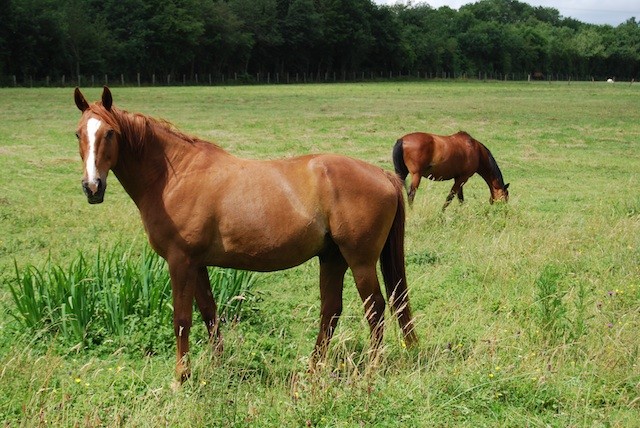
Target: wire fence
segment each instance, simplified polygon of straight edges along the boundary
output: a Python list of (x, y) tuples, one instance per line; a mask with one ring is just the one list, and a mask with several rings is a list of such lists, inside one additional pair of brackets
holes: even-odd
[[(561, 73), (504, 73), (486, 72), (472, 73), (428, 72), (375, 72), (364, 71), (360, 72), (292, 73), (236, 73), (229, 75), (216, 73), (196, 74), (158, 74), (144, 75), (140, 73), (133, 75), (108, 75), (46, 76), (42, 77), (32, 76), (0, 75), (0, 87), (70, 87), (119, 86), (123, 87), (162, 86), (217, 86), (230, 85), (327, 83), (350, 82), (442, 80), (516, 81), (540, 81), (557, 82), (590, 81), (594, 82), (616, 80), (609, 76), (598, 76)], [(619, 80), (620, 81), (635, 82), (631, 78)]]

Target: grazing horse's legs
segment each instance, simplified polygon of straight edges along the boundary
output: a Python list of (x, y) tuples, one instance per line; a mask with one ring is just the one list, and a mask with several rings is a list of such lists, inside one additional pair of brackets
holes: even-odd
[(342, 300), (344, 276), (348, 265), (340, 253), (337, 249), (332, 255), (320, 257), (320, 283), (321, 315), (320, 328), (312, 358), (312, 365), (325, 357), (328, 344), (332, 336), (342, 311)]
[(214, 350), (218, 352), (222, 351), (222, 342), (219, 327), (219, 321), (217, 315), (217, 309), (215, 301), (212, 294), (210, 280), (209, 282), (208, 272), (206, 267), (201, 267), (198, 272), (198, 282), (195, 291), (195, 299), (207, 329), (210, 340), (214, 347)]
[(190, 377), (190, 371), (188, 359), (189, 345), (189, 335), (192, 324), (192, 309), (195, 292), (201, 274), (198, 267), (191, 266), (187, 259), (182, 257), (174, 257), (168, 259), (169, 269), (171, 278), (172, 292), (172, 296), (174, 311), (173, 320), (177, 346), (176, 376), (182, 383)]
[(408, 201), (410, 205), (412, 204), (415, 197), (416, 191), (418, 188), (422, 177), (420, 173), (416, 172), (411, 174), (411, 181), (410, 188), (408, 192)]
[(464, 202), (463, 189), (463, 185), (461, 185), (458, 191), (457, 196), (460, 203), (462, 203)]
[(442, 208), (443, 212), (446, 209), (456, 195), (457, 194), (459, 199), (462, 204), (463, 200), (462, 191), (462, 186), (465, 184), (469, 177), (459, 178), (458, 176), (455, 180), (454, 184), (451, 189), (449, 194), (446, 199), (446, 201)]

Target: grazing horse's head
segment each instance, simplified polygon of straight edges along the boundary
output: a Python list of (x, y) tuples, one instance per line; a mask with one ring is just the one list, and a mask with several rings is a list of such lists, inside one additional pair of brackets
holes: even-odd
[(102, 101), (91, 106), (77, 87), (75, 90), (74, 95), (76, 105), (82, 113), (76, 135), (78, 139), (80, 155), (84, 164), (84, 172), (82, 180), (82, 187), (90, 204), (95, 204), (103, 202), (107, 181), (107, 176), (110, 169), (117, 164), (118, 156), (118, 138), (114, 129), (101, 114), (102, 111), (110, 112), (112, 107), (112, 96), (110, 90), (105, 86), (102, 95)]
[(490, 203), (492, 204), (496, 201), (501, 201), (508, 202), (509, 196), (508, 188), (510, 183), (506, 183), (503, 188), (492, 189), (491, 195), (490, 198)]

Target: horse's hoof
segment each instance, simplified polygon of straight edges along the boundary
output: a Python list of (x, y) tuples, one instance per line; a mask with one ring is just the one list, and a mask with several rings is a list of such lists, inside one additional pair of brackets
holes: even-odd
[(182, 366), (178, 366), (177, 368), (176, 366), (176, 384), (177, 382), (180, 386), (181, 385), (187, 381), (191, 376), (191, 371), (189, 367)]

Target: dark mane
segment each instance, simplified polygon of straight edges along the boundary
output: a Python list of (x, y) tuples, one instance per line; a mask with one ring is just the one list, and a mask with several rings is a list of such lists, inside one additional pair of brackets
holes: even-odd
[[(168, 133), (181, 140), (190, 144), (205, 141), (193, 136), (184, 133), (180, 131), (170, 122), (162, 119), (158, 119), (139, 113), (130, 113), (112, 106), (110, 110), (104, 108), (101, 102), (97, 102), (89, 107), (93, 112), (108, 123), (121, 137), (123, 143), (135, 154), (142, 155), (146, 146), (158, 138), (160, 132)], [(216, 147), (218, 146), (209, 142), (205, 142)]]
[(488, 165), (490, 169), (493, 174), (498, 180), (501, 187), (504, 187), (504, 182), (503, 177), (501, 171), (498, 166), (496, 161), (489, 149), (485, 146), (482, 143), (478, 142), (481, 148), (485, 151), (487, 155)]

